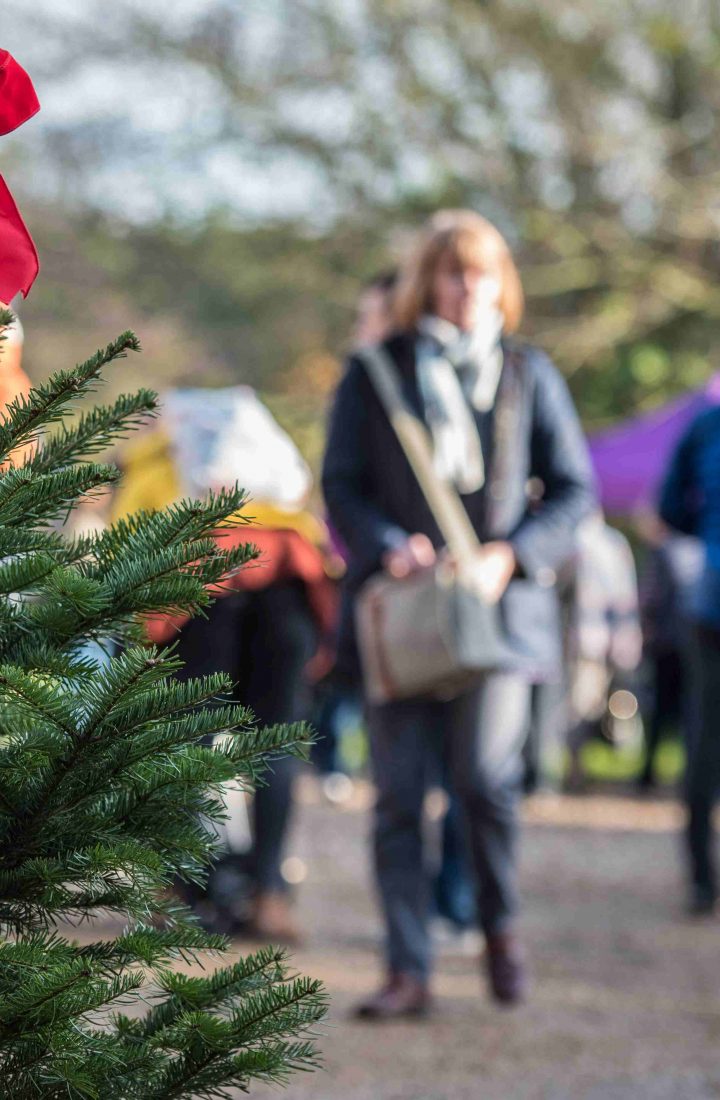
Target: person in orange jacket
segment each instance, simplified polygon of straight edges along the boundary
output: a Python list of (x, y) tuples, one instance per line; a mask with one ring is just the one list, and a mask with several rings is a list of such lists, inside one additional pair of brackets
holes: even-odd
[[(0, 416), (5, 417), (5, 408), (19, 396), (27, 397), (31, 388), (30, 380), (22, 366), (22, 360), (24, 341), (24, 331), (18, 318), (2, 332), (4, 338), (0, 344)], [(20, 464), (32, 449), (33, 444), (27, 444), (13, 452), (10, 458), (15, 465)]]

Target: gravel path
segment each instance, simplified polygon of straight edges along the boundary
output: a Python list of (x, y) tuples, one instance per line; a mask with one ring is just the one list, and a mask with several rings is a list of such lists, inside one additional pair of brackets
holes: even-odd
[[(324, 803), (313, 780), (304, 782), (302, 804), (291, 848), (307, 864), (308, 875), (299, 892), (298, 914), (307, 933), (307, 945), (294, 956), (298, 971), (325, 979), (333, 1006), (324, 1041), (325, 1070), (293, 1079), (284, 1095), (290, 1100), (578, 1100), (709, 1100), (720, 1096), (720, 920), (693, 923), (682, 918), (677, 808), (667, 802), (640, 802), (617, 797), (562, 798), (529, 802), (526, 811), (522, 877), (526, 906), (522, 925), (533, 963), (534, 990), (527, 1006), (510, 1012), (496, 1009), (485, 998), (476, 957), (442, 950), (437, 976), (438, 1012), (428, 1023), (375, 1026), (349, 1021), (348, 1008), (376, 984), (379, 929), (372, 900), (366, 846), (369, 794), (364, 787), (343, 810)], [(269, 1097), (270, 1091), (259, 1087), (253, 1095)]]

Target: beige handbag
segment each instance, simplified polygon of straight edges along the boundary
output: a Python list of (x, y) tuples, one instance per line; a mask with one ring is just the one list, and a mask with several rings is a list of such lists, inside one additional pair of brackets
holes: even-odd
[(358, 353), (401, 444), (450, 552), (432, 567), (400, 580), (383, 573), (374, 575), (362, 586), (356, 601), (356, 627), (366, 698), (376, 704), (426, 695), (449, 698), (465, 690), (485, 672), (498, 667), (509, 654), (503, 638), (498, 607), (485, 601), (478, 584), (480, 542), (457, 492), (437, 475), (433, 466), (431, 441), (424, 425), (408, 407), (403, 398), (395, 365), (381, 348), (370, 348)]

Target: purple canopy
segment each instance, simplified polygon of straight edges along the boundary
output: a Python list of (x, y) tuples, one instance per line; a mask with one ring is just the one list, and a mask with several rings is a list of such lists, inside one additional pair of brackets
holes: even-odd
[(608, 513), (630, 513), (655, 501), (660, 484), (675, 446), (684, 431), (697, 415), (714, 404), (720, 404), (720, 372), (700, 390), (676, 399), (651, 412), (625, 422), (617, 427), (592, 435), (589, 444), (603, 507)]

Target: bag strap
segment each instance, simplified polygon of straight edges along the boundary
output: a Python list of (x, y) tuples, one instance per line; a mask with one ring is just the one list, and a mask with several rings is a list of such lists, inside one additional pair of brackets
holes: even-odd
[(356, 355), (363, 363), (376, 392), (401, 445), (439, 529), (453, 556), (460, 565), (471, 565), (481, 544), (458, 493), (436, 473), (433, 462), (431, 441), (426, 427), (409, 408), (403, 397), (397, 370), (389, 355), (380, 347), (374, 346), (357, 350)]

